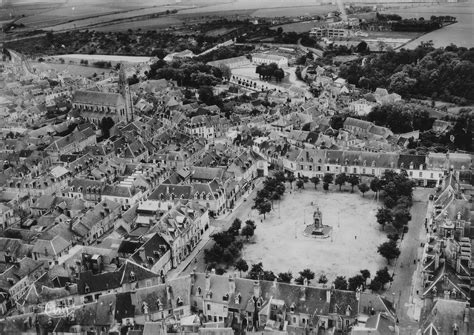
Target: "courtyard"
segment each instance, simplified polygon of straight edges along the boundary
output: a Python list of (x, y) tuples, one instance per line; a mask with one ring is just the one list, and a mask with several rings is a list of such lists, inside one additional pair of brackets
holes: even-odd
[[(291, 271), (294, 277), (298, 277), (298, 272), (309, 267), (316, 275), (315, 282), (323, 272), (331, 282), (337, 276), (342, 275), (348, 278), (358, 274), (360, 269), (368, 269), (374, 276), (376, 271), (386, 265), (386, 260), (377, 253), (377, 246), (386, 240), (386, 232), (382, 231), (375, 217), (378, 206), (370, 191), (364, 198), (359, 193), (339, 192), (334, 189), (327, 192), (315, 189), (308, 184), (301, 190), (294, 190), (290, 193), (289, 186), (282, 200), (274, 202), (274, 210), (266, 215), (265, 220), (255, 209), (240, 218), (244, 221), (250, 219), (256, 222), (257, 228), (251, 242), (244, 245), (242, 257), (250, 264), (262, 262), (265, 270), (271, 270), (277, 274), (281, 272)], [(304, 236), (305, 226), (313, 222), (313, 214), (318, 206), (322, 213), (322, 224), (333, 226), (332, 236), (324, 239)]]

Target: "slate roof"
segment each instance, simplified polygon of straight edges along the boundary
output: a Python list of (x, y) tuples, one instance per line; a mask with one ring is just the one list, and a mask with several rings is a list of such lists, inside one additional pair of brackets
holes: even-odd
[(79, 191), (79, 188), (81, 188), (81, 192), (84, 193), (89, 189), (97, 189), (100, 193), (103, 188), (105, 184), (104, 182), (95, 180), (78, 178), (75, 178), (69, 182), (69, 186), (74, 187), (74, 191)]
[(215, 179), (219, 179), (222, 180), (222, 178), (225, 172), (225, 169), (221, 168), (204, 167), (200, 167), (194, 166), (190, 168), (191, 172), (191, 179), (211, 181)]
[(367, 131), (373, 126), (373, 123), (366, 121), (348, 117), (344, 122), (344, 127), (350, 126), (351, 127), (357, 127)]
[[(170, 248), (170, 247), (166, 240), (157, 233), (156, 233), (147, 241), (138, 249), (137, 248), (130, 258), (138, 264), (149, 263), (149, 257), (154, 260), (154, 265)], [(139, 249), (143, 249), (145, 255), (145, 259), (142, 259), (141, 254)]]
[(34, 245), (32, 252), (47, 256), (53, 257), (58, 255), (66, 249), (71, 245), (71, 241), (67, 241), (62, 237), (57, 235), (48, 240), (38, 239)]
[[(452, 334), (455, 323), (458, 326), (460, 331), (462, 330), (464, 325), (468, 328), (466, 332), (460, 332), (459, 334), (471, 334), (474, 330), (474, 326), (469, 322), (465, 324), (464, 320), (467, 312), (468, 321), (470, 316), (470, 312), (468, 308), (466, 308), (466, 303), (461, 301), (449, 300), (438, 298), (433, 305), (423, 317), (420, 322), (422, 334), (431, 334), (428, 332), (432, 326), (437, 332), (436, 334)], [(434, 332), (430, 333), (434, 335)]]
[(73, 103), (86, 104), (115, 107), (121, 104), (125, 104), (125, 101), (121, 94), (116, 93), (98, 92), (94, 91), (78, 90), (73, 95), (72, 99)]
[[(103, 219), (101, 213), (110, 214), (108, 213), (112, 212), (121, 206), (115, 202), (107, 200), (104, 200), (96, 205), (95, 207), (90, 210), (81, 218), (80, 218), (73, 223), (73, 228), (74, 232), (75, 232), (81, 236), (86, 236), (90, 229)], [(106, 207), (109, 211), (105, 210)]]
[(131, 294), (130, 292), (127, 292), (123, 293), (117, 293), (116, 298), (116, 303), (115, 318), (118, 322), (125, 318), (133, 318), (135, 315), (135, 311), (134, 307), (132, 303)]
[(120, 287), (124, 284), (132, 282), (131, 272), (133, 272), (135, 276), (135, 281), (139, 281), (157, 277), (157, 275), (149, 270), (131, 261), (127, 260), (118, 270), (111, 272), (106, 272), (94, 275), (91, 271), (81, 272), (77, 283), (78, 285), (78, 290), (79, 294), (86, 294), (86, 287), (89, 287), (89, 293), (111, 290)]
[(356, 297), (356, 292), (349, 291), (333, 290), (331, 293), (331, 301), (329, 309), (329, 313), (336, 313), (340, 315), (348, 315), (346, 314), (349, 310), (349, 316), (354, 317), (358, 314), (358, 301)]
[(129, 198), (133, 196), (134, 193), (132, 188), (127, 186), (115, 185), (106, 185), (102, 191), (102, 195), (108, 196), (119, 197)]
[(409, 169), (411, 164), (413, 164), (413, 168), (418, 170), (420, 166), (426, 166), (426, 156), (422, 155), (416, 155), (400, 154), (398, 160), (398, 168)]
[(178, 199), (190, 199), (192, 187), (189, 185), (184, 185), (164, 184), (160, 184), (156, 190), (149, 196), (148, 200), (161, 200), (162, 196), (165, 200), (172, 194)]

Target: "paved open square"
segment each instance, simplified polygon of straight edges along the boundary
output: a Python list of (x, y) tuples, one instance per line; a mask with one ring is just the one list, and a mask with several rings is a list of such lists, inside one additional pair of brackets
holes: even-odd
[[(250, 218), (256, 221), (257, 227), (252, 243), (244, 246), (243, 257), (250, 265), (261, 261), (266, 270), (271, 270), (277, 273), (290, 270), (296, 278), (298, 272), (305, 268), (309, 268), (316, 273), (316, 280), (323, 272), (331, 282), (338, 275), (350, 277), (356, 274), (362, 269), (369, 269), (372, 275), (382, 267), (386, 265), (386, 260), (377, 253), (377, 246), (386, 240), (386, 235), (380, 228), (376, 221), (375, 214), (378, 206), (370, 191), (364, 198), (358, 193), (341, 192), (333, 190), (326, 193), (307, 184), (304, 190), (293, 190), (291, 194), (288, 189), (282, 201), (274, 203), (274, 210), (266, 215), (266, 219), (261, 222), (262, 217), (253, 209), (243, 220)], [(303, 232), (307, 224), (312, 223), (313, 214), (318, 206), (322, 213), (322, 223), (333, 227), (332, 237), (324, 239), (304, 236)]]

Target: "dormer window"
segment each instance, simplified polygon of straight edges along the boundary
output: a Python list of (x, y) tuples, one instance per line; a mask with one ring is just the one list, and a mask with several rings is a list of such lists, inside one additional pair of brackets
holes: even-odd
[(346, 309), (346, 316), (350, 316), (352, 309), (350, 305), (348, 305)]
[(223, 296), (223, 301), (228, 301), (229, 299), (229, 294), (228, 293)]
[(240, 293), (236, 295), (235, 298), (235, 304), (240, 304), (241, 302), (241, 295)]
[(453, 335), (459, 335), (459, 326), (455, 323), (453, 326)]
[(132, 282), (136, 281), (136, 277), (134, 272), (132, 271), (131, 270), (129, 277), (130, 275), (130, 281)]
[(290, 312), (293, 313), (294, 313), (295, 309), (295, 304), (293, 303), (290, 307)]

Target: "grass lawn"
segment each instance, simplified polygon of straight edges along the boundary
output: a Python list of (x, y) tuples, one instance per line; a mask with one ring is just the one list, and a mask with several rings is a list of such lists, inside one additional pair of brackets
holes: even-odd
[[(261, 261), (265, 269), (278, 273), (290, 270), (296, 278), (298, 272), (308, 267), (316, 273), (316, 280), (323, 272), (331, 282), (338, 275), (350, 277), (356, 274), (363, 269), (369, 269), (372, 275), (379, 269), (386, 265), (386, 260), (377, 253), (377, 246), (386, 240), (386, 232), (382, 231), (375, 218), (376, 211), (379, 206), (373, 199), (372, 191), (367, 193), (364, 198), (356, 191), (352, 194), (348, 191), (339, 193), (338, 187), (332, 185), (328, 194), (321, 190), (315, 190), (313, 185), (308, 183), (303, 190), (294, 191), (290, 194), (288, 190), (280, 204), (275, 202), (273, 211), (261, 223), (262, 216), (253, 210), (241, 220), (252, 219), (258, 224), (252, 243), (244, 245), (243, 257), (250, 265)], [(317, 239), (302, 235), (306, 224), (312, 222), (313, 213), (317, 206), (321, 209), (323, 218), (323, 224), (333, 226), (333, 238)]]

